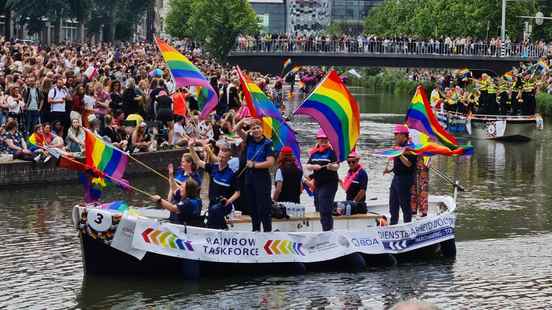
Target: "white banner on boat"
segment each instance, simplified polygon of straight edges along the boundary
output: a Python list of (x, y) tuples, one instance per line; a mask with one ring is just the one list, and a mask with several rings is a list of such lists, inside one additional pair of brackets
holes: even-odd
[[(152, 219), (137, 218), (131, 246), (122, 246), (117, 233), (113, 242), (122, 251), (139, 258), (141, 252), (150, 252), (168, 256), (215, 262), (240, 263), (307, 262), (315, 262), (333, 259), (357, 252), (368, 254), (402, 253), (450, 239), (454, 238), (455, 214), (447, 212), (437, 216), (402, 225), (370, 228), (361, 232), (335, 231), (318, 233), (306, 232), (297, 233), (289, 232), (273, 232), (269, 233), (224, 231), (162, 223)], [(132, 226), (128, 223), (124, 226), (127, 229)], [(127, 236), (124, 241), (129, 242)]]

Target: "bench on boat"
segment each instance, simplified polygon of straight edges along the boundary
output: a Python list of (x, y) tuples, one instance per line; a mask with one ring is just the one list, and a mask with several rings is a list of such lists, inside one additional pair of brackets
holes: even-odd
[[(346, 216), (347, 215), (339, 216), (334, 216), (334, 220), (351, 220), (372, 219), (376, 219), (382, 215), (372, 213), (368, 213), (366, 214), (357, 214)], [(304, 220), (313, 221), (320, 221), (320, 214), (317, 212), (307, 212), (304, 217), (297, 218), (283, 219), (272, 218), (272, 222), (277, 222), (298, 221)], [(251, 223), (251, 217), (247, 215), (242, 215), (234, 218), (229, 221), (234, 224), (238, 224)]]

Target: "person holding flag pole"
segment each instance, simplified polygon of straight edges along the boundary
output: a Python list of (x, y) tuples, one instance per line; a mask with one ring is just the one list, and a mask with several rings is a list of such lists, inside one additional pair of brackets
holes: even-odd
[(336, 155), (329, 143), (326, 133), (320, 128), (316, 136), (317, 143), (310, 151), (310, 157), (306, 166), (306, 169), (313, 171), (312, 177), (314, 180), (315, 191), (314, 192), (314, 202), (316, 211), (320, 213), (320, 219), (323, 231), (329, 231), (333, 229), (333, 225), (332, 208), (334, 200), (338, 187), (339, 178), (337, 172), (339, 168), (339, 163)]

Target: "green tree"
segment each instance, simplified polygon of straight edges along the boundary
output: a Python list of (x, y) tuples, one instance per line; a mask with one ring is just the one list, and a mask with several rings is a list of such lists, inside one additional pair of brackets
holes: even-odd
[[(176, 31), (169, 34), (179, 37), (187, 35), (197, 41), (203, 43), (204, 47), (215, 57), (220, 60), (224, 60), (234, 45), (236, 39), (239, 34), (250, 34), (257, 33), (260, 29), (256, 15), (248, 0), (226, 0), (222, 1), (200, 0), (192, 0), (190, 13), (187, 18), (185, 12), (180, 12), (181, 7), (173, 5), (171, 5), (169, 14), (175, 16), (177, 20), (170, 23), (178, 22), (184, 19), (187, 20), (184, 32)], [(167, 28), (176, 29), (176, 24)]]
[(175, 37), (181, 38), (190, 36), (189, 29), (187, 23), (191, 15), (192, 11), (192, 1), (188, 0), (171, 0), (169, 3), (169, 10), (166, 19), (166, 32), (172, 36)]
[[(469, 36), (482, 39), (500, 35), (501, 7), (502, 0), (490, 0), (486, 1), (474, 0), (386, 0), (383, 4), (373, 9), (365, 21), (365, 32), (383, 36), (399, 36), (403, 35), (419, 37), (464, 36)], [(534, 15), (538, 6), (535, 0), (529, 0), (521, 2), (508, 2), (507, 13), (507, 35), (514, 40), (520, 39), (523, 32), (523, 20), (516, 16), (523, 15)]]

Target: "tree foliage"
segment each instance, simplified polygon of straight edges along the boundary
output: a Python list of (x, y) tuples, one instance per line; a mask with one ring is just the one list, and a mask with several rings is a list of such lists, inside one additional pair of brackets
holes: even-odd
[[(386, 0), (383, 4), (373, 9), (365, 21), (365, 32), (382, 36), (412, 36), (425, 38), (446, 36), (459, 37), (473, 37), (483, 39), (500, 35), (501, 13), (501, 6), (502, 0), (446, 0)], [(507, 35), (514, 41), (522, 38), (524, 20), (517, 17), (523, 15), (534, 15), (539, 7), (537, 0), (528, 0), (524, 1), (507, 1)], [(538, 26), (533, 29), (538, 30)]]
[[(214, 56), (220, 60), (224, 60), (235, 43), (236, 38), (240, 34), (250, 34), (257, 33), (259, 29), (258, 21), (255, 13), (248, 0), (229, 0), (221, 1), (199, 0), (191, 0), (191, 9), (183, 8), (178, 5), (178, 1), (172, 0), (169, 13), (171, 18), (167, 20), (167, 30), (170, 35), (181, 38), (186, 36), (204, 44), (205, 48)], [(182, 26), (181, 21), (186, 21), (185, 26)]]
[(45, 27), (46, 19), (58, 27), (60, 19), (73, 19), (86, 24), (90, 32), (96, 32), (100, 30), (101, 24), (105, 26), (109, 34), (106, 39), (119, 39), (123, 40), (131, 37), (134, 27), (140, 20), (144, 16), (147, 6), (152, 4), (152, 0), (0, 0), (0, 9), (13, 9), (18, 23), (26, 26), (30, 34), (41, 32)]
[(189, 37), (190, 35), (188, 24), (188, 21), (191, 15), (192, 7), (192, 2), (189, 0), (171, 0), (169, 3), (169, 10), (166, 19), (166, 31), (173, 36), (178, 38)]

